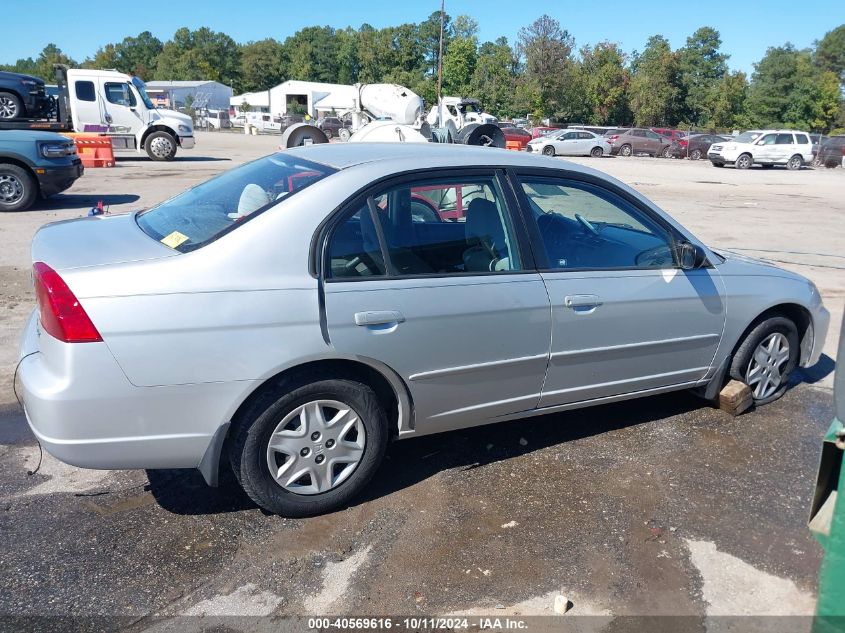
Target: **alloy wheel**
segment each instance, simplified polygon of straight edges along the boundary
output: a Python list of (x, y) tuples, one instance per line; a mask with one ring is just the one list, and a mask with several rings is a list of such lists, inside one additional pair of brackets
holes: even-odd
[(0, 119), (15, 119), (18, 115), (18, 105), (13, 98), (5, 96), (0, 96)]
[(788, 167), (791, 170), (799, 170), (802, 165), (802, 160), (797, 157), (793, 157), (789, 160)]
[(158, 158), (166, 158), (173, 152), (173, 143), (162, 136), (153, 139), (150, 144), (150, 151)]
[(15, 204), (23, 198), (25, 191), (23, 183), (15, 176), (11, 174), (0, 174), (0, 202), (10, 205)]
[(366, 444), (366, 432), (360, 417), (349, 405), (333, 400), (315, 400), (299, 406), (285, 416), (270, 436), (266, 456), (267, 466), (273, 479), (285, 490), (299, 495), (313, 495), (323, 493), (336, 488), (349, 478), (361, 462)]
[(782, 369), (789, 359), (790, 355), (789, 341), (785, 335), (779, 332), (774, 332), (763, 340), (754, 351), (746, 371), (745, 381), (752, 389), (754, 399), (759, 400), (767, 398), (776, 392), (784, 380)]

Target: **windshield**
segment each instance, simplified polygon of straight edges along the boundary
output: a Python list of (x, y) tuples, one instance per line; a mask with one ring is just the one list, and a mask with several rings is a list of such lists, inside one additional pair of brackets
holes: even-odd
[(140, 78), (136, 76), (132, 76), (131, 82), (135, 87), (139, 94), (140, 98), (146, 107), (151, 110), (156, 108), (148, 96), (146, 92), (146, 87), (144, 82)]
[(231, 170), (138, 215), (137, 220), (139, 226), (147, 235), (180, 252), (192, 251), (216, 239), (249, 219), (274, 206), (280, 201), (331, 174), (337, 170), (279, 152)]
[(760, 132), (745, 132), (732, 139), (738, 143), (750, 143), (760, 136)]

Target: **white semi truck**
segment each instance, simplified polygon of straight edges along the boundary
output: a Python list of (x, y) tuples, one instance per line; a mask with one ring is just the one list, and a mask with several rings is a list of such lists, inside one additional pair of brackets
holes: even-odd
[(147, 154), (152, 160), (163, 161), (172, 160), (179, 149), (192, 149), (195, 144), (192, 118), (176, 111), (156, 108), (147, 95), (142, 80), (114, 70), (69, 69), (56, 65), (56, 76), (58, 87), (57, 103), (51, 119), (25, 119), (0, 122), (0, 129), (34, 129), (60, 132), (101, 133), (110, 136), (114, 150), (128, 149)]

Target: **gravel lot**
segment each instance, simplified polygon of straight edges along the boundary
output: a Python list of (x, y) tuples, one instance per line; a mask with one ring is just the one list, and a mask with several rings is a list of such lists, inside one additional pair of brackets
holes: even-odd
[(134, 155), (119, 158), (117, 168), (90, 170), (72, 189), (25, 212), (0, 216), (0, 613), (23, 615), (125, 615), (142, 631), (152, 615), (385, 614), (491, 613), (551, 614), (555, 595), (563, 593), (574, 603), (570, 614), (637, 615), (811, 614), (820, 552), (805, 526), (822, 434), (832, 416), (832, 368), (845, 297), (845, 221), (845, 170), (737, 170), (714, 168), (707, 162), (634, 158), (578, 159), (638, 188), (712, 246), (770, 259), (815, 280), (832, 315), (832, 330), (821, 363), (795, 377), (794, 387), (778, 402), (734, 419), (683, 393), (396, 443), (366, 498), (345, 511), (309, 520), (287, 520), (261, 514), (226, 476), (220, 489), (208, 489), (196, 471), (86, 471), (65, 466), (45, 454), (39, 473), (30, 476), (40, 453), (10, 389), (19, 332), (34, 303), (29, 283), (29, 241), (45, 222), (82, 216), (100, 199), (116, 213), (147, 207), (231, 167), (276, 149), (278, 137), (199, 133), (197, 147), (169, 163), (154, 163)]

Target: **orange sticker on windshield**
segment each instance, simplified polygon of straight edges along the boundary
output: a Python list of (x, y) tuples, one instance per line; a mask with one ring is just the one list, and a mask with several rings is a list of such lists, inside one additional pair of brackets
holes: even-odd
[(189, 237), (177, 231), (174, 231), (168, 235), (160, 240), (165, 245), (174, 249), (189, 239)]

